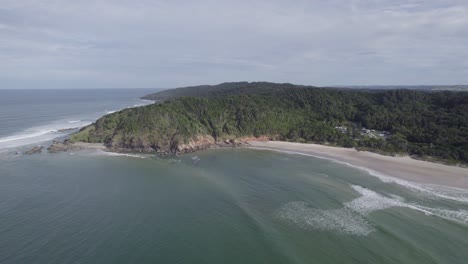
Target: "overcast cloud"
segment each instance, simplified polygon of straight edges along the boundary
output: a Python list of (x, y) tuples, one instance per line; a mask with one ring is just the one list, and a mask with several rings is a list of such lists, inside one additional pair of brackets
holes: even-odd
[(137, 1), (129, 0), (90, 0), (68, 1), (0, 0), (0, 88), (57, 88), (172, 87), (199, 84), (212, 84), (228, 81), (269, 81), (316, 85), (425, 84), (468, 84), (468, 0), (463, 0), (288, 0), (237, 0), (233, 1), (211, 0), (188, 1), (184, 0)]

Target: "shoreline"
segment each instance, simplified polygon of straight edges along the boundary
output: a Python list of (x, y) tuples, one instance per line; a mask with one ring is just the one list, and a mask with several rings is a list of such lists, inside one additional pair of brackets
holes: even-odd
[[(293, 154), (311, 156), (336, 162), (365, 171), (386, 182), (401, 180), (410, 182), (450, 187), (468, 190), (468, 168), (454, 166), (414, 159), (408, 156), (389, 156), (367, 151), (359, 151), (355, 149), (322, 145), (318, 144), (302, 143), (278, 141), (247, 141), (246, 144), (236, 146), (241, 148), (267, 150)], [(100, 150), (105, 152), (123, 154), (128, 152), (121, 152), (110, 149), (101, 143), (76, 142), (71, 144), (71, 149), (89, 149)], [(227, 148), (220, 146), (210, 149)]]
[(306, 155), (334, 161), (340, 163), (363, 170), (365, 170), (384, 181), (394, 178), (415, 183), (431, 184), (468, 190), (468, 168), (447, 165), (414, 159), (408, 156), (398, 157), (388, 156), (366, 151), (360, 151), (353, 149), (321, 145), (278, 141), (249, 141), (247, 148), (260, 149), (283, 152), (293, 154)]

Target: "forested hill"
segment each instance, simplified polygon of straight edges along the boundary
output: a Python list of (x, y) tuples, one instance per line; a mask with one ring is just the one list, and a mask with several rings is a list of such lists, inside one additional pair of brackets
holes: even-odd
[(185, 87), (173, 89), (170, 89), (155, 93), (143, 96), (142, 99), (161, 101), (182, 97), (221, 97), (237, 95), (272, 95), (286, 92), (293, 89), (314, 88), (318, 88), (311, 86), (302, 86), (285, 83), (284, 84), (264, 82), (232, 82), (228, 83), (224, 83), (216, 85), (205, 85)]
[(164, 102), (142, 107), (127, 109), (103, 117), (73, 136), (70, 141), (102, 142), (112, 149), (123, 151), (136, 151), (170, 153), (191, 151), (202, 146), (245, 137), (266, 137), (277, 140), (324, 143), (388, 153), (404, 153), (423, 158), (468, 163), (468, 92), (429, 92), (406, 90), (367, 91), (361, 90), (315, 88), (288, 84), (252, 83), (231, 83), (219, 85), (223, 88), (218, 90), (215, 86), (202, 86), (164, 91), (156, 94), (153, 98)]
[[(269, 95), (282, 93), (292, 89), (315, 88), (319, 87), (296, 85), (287, 83), (253, 82), (231, 82), (214, 85), (205, 85), (185, 87), (161, 91), (143, 96), (142, 99), (161, 101), (181, 97), (187, 97), (191, 96), (196, 97), (222, 97), (230, 95), (249, 95), (253, 94), (258, 95)], [(360, 86), (338, 87), (331, 88), (329, 87), (323, 87), (327, 89), (334, 89), (345, 90), (349, 89), (372, 92), (376, 92), (384, 90), (395, 90), (400, 89), (425, 91), (429, 92), (449, 90), (463, 92), (468, 92), (468, 86), (460, 85), (444, 86), (438, 85), (440, 86)]]

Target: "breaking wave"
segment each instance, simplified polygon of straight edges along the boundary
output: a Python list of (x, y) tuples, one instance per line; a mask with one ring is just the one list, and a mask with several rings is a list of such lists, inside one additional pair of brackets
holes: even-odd
[(306, 202), (300, 201), (295, 201), (284, 205), (277, 211), (276, 215), (280, 218), (287, 220), (295, 224), (301, 228), (308, 229), (314, 229), (322, 231), (334, 231), (345, 234), (366, 236), (375, 230), (370, 222), (360, 215), (346, 208), (340, 209), (326, 210), (311, 208)]
[(69, 124), (73, 124), (78, 123), (83, 121), (80, 120), (72, 120), (68, 121)]
[(427, 184), (417, 183), (401, 179), (380, 173), (376, 171), (369, 169), (365, 167), (354, 165), (347, 162), (342, 161), (327, 157), (316, 155), (293, 151), (281, 150), (263, 147), (249, 147), (253, 149), (258, 149), (269, 150), (288, 154), (292, 154), (313, 157), (317, 158), (322, 159), (330, 160), (334, 162), (364, 171), (373, 176), (386, 183), (394, 183), (417, 192), (429, 198), (434, 198), (445, 199), (459, 202), (464, 203), (468, 203), (468, 190), (459, 188), (438, 185), (432, 184)]
[(72, 122), (67, 120), (59, 121), (46, 125), (33, 127), (17, 133), (13, 135), (0, 138), (0, 149), (4, 149), (23, 146), (29, 145), (46, 141), (65, 135), (69, 133), (67, 130), (78, 128), (91, 124), (91, 122), (87, 121), (77, 120)]
[(355, 185), (350, 186), (361, 195), (361, 196), (349, 202), (344, 203), (342, 208), (329, 210), (313, 208), (303, 201), (297, 201), (288, 203), (279, 208), (275, 214), (280, 218), (289, 221), (304, 229), (312, 229), (324, 231), (335, 231), (339, 233), (354, 235), (365, 236), (375, 231), (374, 225), (366, 218), (372, 212), (393, 207), (397, 207), (408, 208), (426, 214), (424, 215), (440, 217), (445, 219), (463, 224), (468, 224), (468, 211), (462, 210), (457, 211), (440, 208), (433, 208), (405, 202), (404, 198), (396, 195), (385, 196), (363, 187)]
[(143, 155), (134, 154), (128, 153), (123, 153), (111, 152), (100, 150), (98, 150), (97, 154), (99, 155), (108, 156), (119, 157), (117, 156), (124, 157), (128, 157), (135, 158), (146, 159), (147, 157)]
[[(19, 147), (35, 144), (52, 140), (58, 137), (67, 135), (71, 132), (65, 130), (77, 129), (90, 124), (102, 115), (102, 109), (98, 112), (90, 113), (84, 116), (74, 116), (51, 122), (47, 124), (32, 127), (8, 136), (0, 137), (0, 150), (1, 150)], [(153, 103), (153, 101), (139, 100), (141, 106)], [(104, 110), (107, 114), (116, 112), (118, 110)]]

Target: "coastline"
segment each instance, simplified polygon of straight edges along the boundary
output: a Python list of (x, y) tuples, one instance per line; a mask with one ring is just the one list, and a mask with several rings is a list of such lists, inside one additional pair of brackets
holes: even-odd
[(327, 146), (316, 144), (310, 144), (276, 141), (249, 141), (248, 148), (269, 150), (296, 154), (313, 156), (334, 161), (363, 169), (366, 168), (370, 172), (374, 172), (378, 174), (377, 176), (383, 180), (387, 177), (392, 177), (411, 182), (438, 185), (459, 188), (468, 190), (468, 169), (460, 167), (452, 166), (431, 162), (413, 159), (409, 156), (399, 157), (387, 156), (375, 153), (346, 148)]
[[(276, 151), (286, 153), (310, 156), (330, 160), (363, 170), (379, 178), (383, 181), (391, 182), (397, 179), (410, 182), (415, 183), (443, 186), (468, 190), (468, 168), (447, 165), (433, 162), (414, 159), (408, 156), (401, 156), (397, 157), (384, 155), (366, 151), (359, 151), (355, 149), (314, 144), (278, 141), (265, 141), (261, 140), (250, 140), (239, 146), (247, 148)], [(104, 144), (98, 143), (75, 142), (70, 145), (71, 149), (90, 149), (99, 150), (111, 153), (123, 153), (107, 148)], [(224, 147), (216, 145), (218, 147), (209, 149), (223, 148)]]

